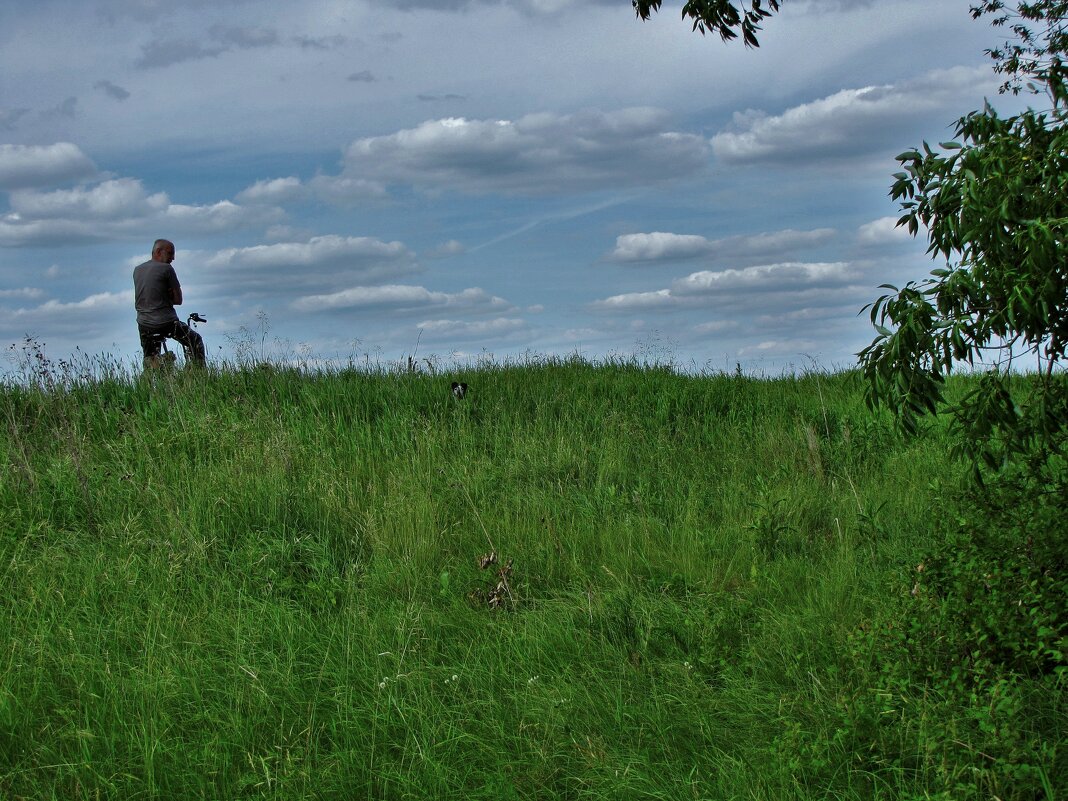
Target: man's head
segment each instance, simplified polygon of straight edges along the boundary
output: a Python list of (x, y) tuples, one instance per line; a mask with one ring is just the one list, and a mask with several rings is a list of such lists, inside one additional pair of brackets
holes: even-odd
[(162, 239), (158, 239), (154, 242), (151, 255), (154, 260), (168, 264), (172, 263), (175, 257), (175, 247), (173, 243), (168, 240)]

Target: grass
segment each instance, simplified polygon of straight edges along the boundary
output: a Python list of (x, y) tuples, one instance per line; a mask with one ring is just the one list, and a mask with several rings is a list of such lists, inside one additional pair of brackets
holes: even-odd
[[(876, 738), (856, 723), (857, 704), (880, 686), (879, 662), (867, 633), (907, 603), (918, 556), (936, 535), (965, 467), (949, 457), (949, 435), (937, 424), (920, 439), (901, 440), (888, 419), (865, 408), (857, 374), (815, 374), (765, 380), (725, 375), (687, 376), (648, 365), (534, 359), (522, 364), (483, 366), (462, 375), (342, 370), (319, 375), (265, 365), (143, 378), (108, 372), (87, 380), (38, 380), (0, 388), (0, 466), (0, 747), (0, 797), (14, 799), (435, 799), (840, 799), (969, 797), (946, 785), (945, 752), (932, 756), (936, 737), (914, 721), (876, 720)], [(472, 386), (467, 400), (453, 399), (448, 384), (460, 377)]]

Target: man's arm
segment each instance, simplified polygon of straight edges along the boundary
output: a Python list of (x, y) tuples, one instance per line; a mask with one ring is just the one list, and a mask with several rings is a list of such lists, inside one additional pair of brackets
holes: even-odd
[(183, 301), (183, 296), (182, 289), (175, 272), (173, 268), (169, 268), (168, 282), (172, 305), (177, 306), (181, 305)]

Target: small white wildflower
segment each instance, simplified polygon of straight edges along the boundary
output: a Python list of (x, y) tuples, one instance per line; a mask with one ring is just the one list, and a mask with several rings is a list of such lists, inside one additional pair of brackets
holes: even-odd
[(380, 689), (384, 689), (386, 687), (386, 683), (383, 681), (378, 684), (378, 686)]
[(451, 678), (452, 681), (454, 682), (458, 680), (458, 676), (455, 674), (453, 674)]

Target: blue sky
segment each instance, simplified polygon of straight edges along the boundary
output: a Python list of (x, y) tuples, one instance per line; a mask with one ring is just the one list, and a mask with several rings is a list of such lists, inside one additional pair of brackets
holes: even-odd
[(627, 0), (192, 0), (0, 0), (0, 342), (7, 346), (33, 335), (54, 359), (80, 349), (133, 362), (138, 356), (130, 273), (158, 236), (174, 240), (186, 302), (180, 313), (204, 313), (209, 359), (227, 358), (267, 321), (267, 346), (277, 354), (400, 359), (412, 353), (445, 361), (541, 354), (670, 358), (700, 368), (764, 371), (849, 365), (873, 335), (861, 308), (879, 294), (878, 285), (923, 277), (932, 266), (922, 245), (893, 227), (898, 211), (887, 195), (898, 153), (925, 141), (947, 140), (954, 120), (987, 100), (1010, 111), (982, 49), (998, 44), (997, 31), (969, 17), (970, 0), (785, 0), (783, 13), (767, 21), (758, 51), (695, 34), (670, 3), (647, 24), (637, 20)]

